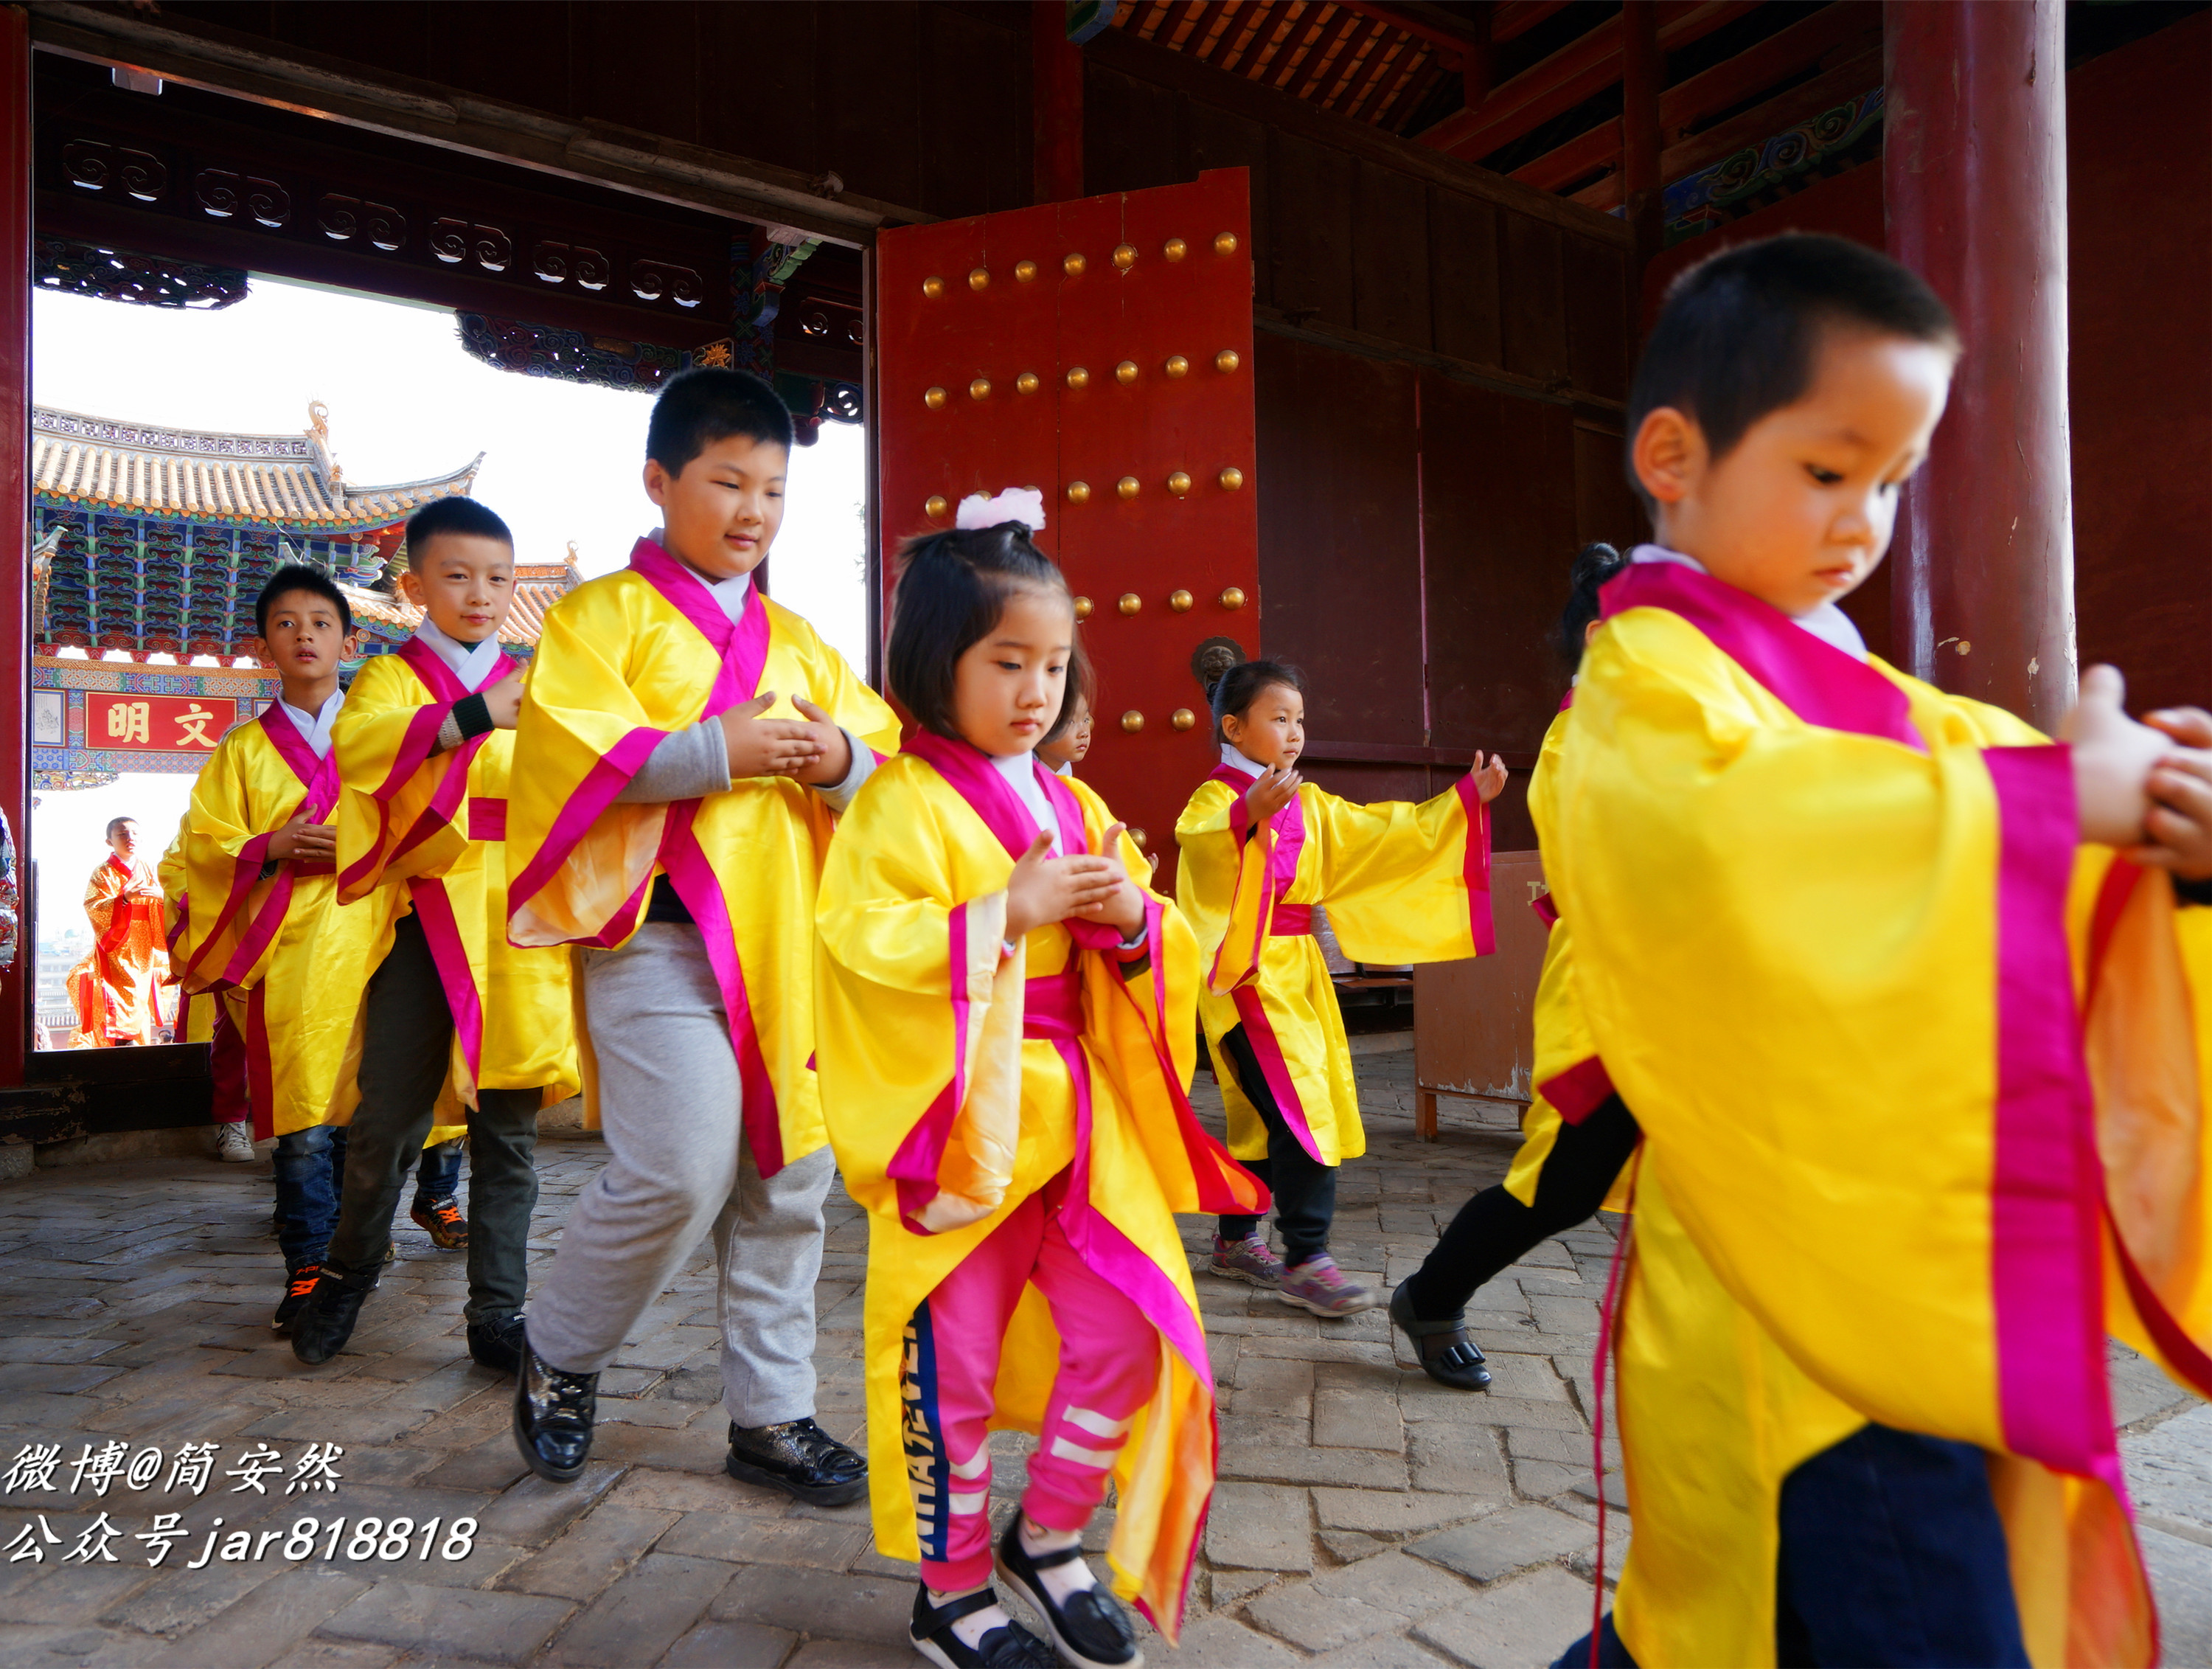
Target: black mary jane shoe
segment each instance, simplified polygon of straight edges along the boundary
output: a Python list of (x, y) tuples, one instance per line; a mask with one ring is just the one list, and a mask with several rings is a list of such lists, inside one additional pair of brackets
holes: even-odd
[(530, 1348), (526, 1338), (521, 1349), (512, 1428), (519, 1451), (535, 1473), (552, 1482), (570, 1482), (581, 1473), (588, 1459), (595, 1416), (597, 1373), (569, 1373), (552, 1367)]
[(488, 1321), (471, 1321), (466, 1327), (466, 1344), (471, 1357), (479, 1365), (499, 1374), (518, 1374), (525, 1343), (525, 1322), (519, 1314)]
[(784, 1490), (804, 1502), (822, 1507), (844, 1506), (860, 1498), (868, 1488), (866, 1458), (823, 1431), (811, 1416), (791, 1421), (750, 1429), (730, 1422), (726, 1471), (742, 1481)]
[(1394, 1293), (1388, 1309), (1392, 1321), (1410, 1339), (1424, 1371), (1436, 1382), (1457, 1390), (1477, 1391), (1485, 1389), (1492, 1383), (1482, 1351), (1467, 1337), (1462, 1313), (1443, 1320), (1425, 1320), (1413, 1314), (1410, 1284), (1401, 1282)]
[(1033, 1556), (1023, 1547), (1020, 1538), (1021, 1513), (1015, 1513), (996, 1547), (995, 1565), (1002, 1579), (1025, 1593), (1043, 1617), (1063, 1660), (1081, 1669), (1142, 1669), (1144, 1660), (1125, 1610), (1108, 1588), (1100, 1584), (1073, 1593), (1064, 1604), (1054, 1602), (1038, 1572), (1082, 1558), (1080, 1543)]
[(909, 1629), (910, 1642), (916, 1651), (941, 1669), (1060, 1669), (1051, 1648), (1015, 1620), (985, 1632), (975, 1648), (967, 1646), (956, 1636), (952, 1625), (959, 1620), (999, 1603), (995, 1591), (989, 1587), (952, 1599), (941, 1607), (931, 1605), (926, 1584), (918, 1590)]
[(303, 1302), (289, 1319), (291, 1346), (296, 1359), (308, 1365), (319, 1365), (338, 1354), (350, 1339), (367, 1296), (380, 1282), (381, 1265), (362, 1273), (343, 1273), (325, 1264)]

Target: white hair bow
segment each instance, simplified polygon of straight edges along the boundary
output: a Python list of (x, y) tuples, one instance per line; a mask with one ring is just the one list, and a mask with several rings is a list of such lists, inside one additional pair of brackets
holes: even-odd
[(990, 498), (980, 493), (963, 497), (958, 504), (955, 526), (961, 530), (988, 529), (1012, 521), (1025, 524), (1032, 533), (1042, 531), (1047, 525), (1041, 490), (1010, 488)]

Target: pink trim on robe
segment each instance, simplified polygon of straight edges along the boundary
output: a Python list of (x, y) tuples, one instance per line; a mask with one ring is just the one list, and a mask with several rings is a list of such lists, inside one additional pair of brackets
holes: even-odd
[[(340, 786), (334, 751), (319, 758), (294, 724), (272, 701), (256, 719), (265, 737), (304, 786), (302, 800), (278, 820), (278, 828), (310, 807), (318, 818), (334, 809)], [(281, 929), (298, 875), (330, 873), (326, 864), (303, 865), (295, 860), (280, 863), (270, 891), (241, 933), (238, 947), (218, 977), (222, 984), (242, 983)], [(273, 829), (246, 840), (235, 858), (231, 886), (224, 904), (185, 972), (191, 973), (246, 904), (266, 862)]]
[(1472, 777), (1463, 774), (1454, 785), (1467, 820), (1462, 874), (1468, 891), (1470, 934), (1478, 956), (1495, 953), (1496, 943), (1490, 884), (1490, 832), (1486, 802), (1482, 800)]
[(964, 1099), (967, 1082), (967, 1052), (972, 1004), (969, 993), (968, 906), (957, 905), (948, 912), (948, 948), (954, 1028), (953, 1075), (896, 1151), (886, 1173), (896, 1185), (902, 1220), (908, 1229), (920, 1234), (931, 1233), (920, 1222), (920, 1215), (940, 1191), (937, 1180), (945, 1145)]
[(471, 1085), (480, 1090), (483, 1019), (479, 995), (450, 898), (441, 879), (416, 877), (408, 882), (409, 896), (422, 930), (462, 1045)]
[(1547, 891), (1530, 901), (1528, 907), (1547, 930), (1555, 926), (1560, 917), (1552, 893)]
[(1867, 662), (1814, 637), (1774, 607), (1742, 590), (1678, 563), (1654, 562), (1632, 564), (1600, 591), (1603, 618), (1640, 606), (1674, 612), (1703, 633), (1735, 664), (1808, 724), (1887, 739), (1924, 752), (1925, 747), (1910, 717), (1910, 704), (1902, 690)]
[(1566, 1124), (1578, 1125), (1614, 1093), (1614, 1087), (1601, 1058), (1594, 1054), (1538, 1086), (1538, 1093), (1558, 1112)]
[(2100, 1477), (2126, 1500), (2116, 1453), (2106, 1370), (2100, 1234), (2105, 1191), (2094, 1143), (2094, 1110), (2081, 1041), (2065, 922), (2067, 896), (2078, 835), (2069, 749), (2060, 745), (1984, 749), (2000, 818), (1997, 893), (1997, 1087), (1992, 1203), (1992, 1290), (1996, 1319), (2000, 1412), (2007, 1447), (2063, 1471)]

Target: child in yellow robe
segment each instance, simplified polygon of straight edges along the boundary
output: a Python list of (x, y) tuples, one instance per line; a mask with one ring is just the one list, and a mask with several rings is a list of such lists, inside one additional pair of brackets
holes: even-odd
[[(1482, 1354), (1466, 1331), (1463, 1308), (1479, 1288), (1548, 1237), (1584, 1221), (1603, 1204), (1640, 1137), (1635, 1121), (1595, 1059), (1573, 987), (1571, 936), (1547, 892), (1530, 906), (1550, 931), (1534, 1007), (1534, 1094), (1522, 1122), (1524, 1141), (1504, 1181), (1477, 1192), (1455, 1215), (1421, 1266), (1392, 1293), (1391, 1319), (1407, 1334), (1429, 1377), (1454, 1389), (1480, 1390), (1491, 1381)], [(1571, 672), (1599, 626), (1600, 588), (1625, 568), (1626, 559), (1610, 545), (1593, 543), (1577, 553), (1571, 571), (1570, 597), (1553, 638)], [(1547, 795), (1571, 714), (1572, 689), (1544, 736), (1528, 790), (1532, 807)]]
[(1109, 1556), (1115, 1582), (1173, 1640), (1214, 1473), (1213, 1391), (1198, 1307), (1173, 1211), (1264, 1209), (1266, 1194), (1198, 1125), (1187, 1100), (1198, 952), (1177, 912), (1146, 888), (1146, 864), (1094, 792), (1048, 770), (1033, 751), (1064, 725), (1076, 691), (1073, 603), (1057, 570), (1030, 540), (1042, 515), (1037, 494), (1020, 490), (962, 504), (957, 527), (907, 547), (886, 661), (890, 686), (922, 728), (860, 795), (832, 845), (818, 906), (817, 987), (824, 1106), (848, 1188), (871, 1215), (864, 1342), (877, 1545), (887, 1556), (921, 1560), (910, 1634), (916, 1649), (943, 1669), (1045, 1669), (1052, 1652), (1006, 1615), (991, 1586), (989, 1431), (1012, 1427), (1037, 1434), (1019, 1514), (994, 1550), (999, 1574), (1028, 1591), (1068, 1663), (1129, 1666), (1141, 1663), (1126, 1615), (1081, 1558), (1081, 1533), (1112, 1479), (1119, 1495)]
[(1275, 1290), (1284, 1301), (1334, 1319), (1372, 1307), (1376, 1295), (1344, 1276), (1328, 1250), (1338, 1166), (1366, 1148), (1351, 1055), (1327, 961), (1311, 929), (1314, 907), (1325, 905), (1340, 946), (1352, 959), (1391, 964), (1465, 959), (1492, 951), (1487, 805), (1506, 782), (1503, 761), (1477, 754), (1474, 770), (1451, 789), (1424, 803), (1352, 804), (1302, 781), (1295, 768), (1304, 746), (1304, 683), (1297, 668), (1260, 660), (1230, 668), (1212, 691), (1222, 766), (1196, 790), (1176, 826), (1182, 864), (1178, 896), (1210, 964), (1200, 1012), (1228, 1113), (1231, 1150), (1271, 1185), (1285, 1252), (1278, 1261), (1253, 1216), (1224, 1216), (1214, 1240), (1210, 1272)]
[(765, 382), (741, 373), (697, 369), (669, 381), (656, 401), (647, 438), (646, 489), (665, 519), (623, 571), (589, 581), (550, 611), (520, 711), (509, 798), (510, 937), (516, 945), (574, 945), (587, 1112), (605, 1134), (610, 1162), (578, 1197), (531, 1314), (514, 1428), (524, 1454), (543, 1477), (574, 1478), (588, 1454), (597, 1377), (705, 1233), (714, 1234), (720, 1276), (729, 1473), (823, 1506), (853, 1501), (866, 1487), (862, 1458), (815, 1422), (814, 1300), (832, 1166), (817, 1086), (811, 977), (814, 890), (835, 817), (897, 737), (895, 716), (804, 619), (769, 600), (752, 582), (781, 526), (791, 416)]
[(2212, 1277), (2199, 1252), (2212, 1219), (2203, 1065), (2212, 935), (2189, 901), (2212, 871), (2212, 833), (2148, 823), (2161, 844), (2113, 855), (2144, 838), (2146, 785), (2171, 795), (2172, 740), (2124, 716), (2117, 674), (2092, 668), (2060, 747), (2004, 711), (1945, 693), (1870, 658), (1836, 601), (1873, 570), (1945, 404), (1959, 340), (1945, 308), (1913, 275), (1860, 245), (1796, 235), (1737, 247), (1692, 270), (1671, 292), (1631, 393), (1629, 456), (1656, 531), (1609, 587), (1548, 795), (1534, 806), (1595, 1055), (1644, 1132), (1631, 1177), (1636, 1223), (1619, 1325), (1620, 1413), (1634, 1538), (1611, 1617), (1561, 1665), (2150, 1664), (2155, 1616), (2127, 1513), (2105, 1372), (2107, 1326), (2211, 1392)]
[(347, 1343), (384, 1255), (402, 1189), (433, 1128), (465, 1123), (471, 1173), (470, 1221), (453, 1197), (460, 1148), (438, 1143), (439, 1172), (422, 1160), (411, 1216), (441, 1247), (466, 1250), (470, 1292), (464, 1313), (471, 1357), (495, 1372), (513, 1373), (520, 1359), (532, 1213), (538, 1196), (534, 1157), (537, 1113), (579, 1088), (567, 952), (507, 945), (504, 823), (523, 665), (503, 654), (497, 637), (513, 600), (514, 541), (505, 521), (475, 499), (449, 496), (420, 509), (407, 523), (404, 595), (425, 612), (414, 637), (397, 654), (375, 656), (358, 672), (333, 734), (343, 787), (337, 819), (339, 898), (349, 905), (379, 897), (396, 918), (362, 1002), (355, 1093), (348, 1096), (342, 1204), (319, 1285), (292, 1330), (294, 1354), (311, 1365), (329, 1360)]
[(390, 924), (374, 907), (340, 908), (336, 893), (334, 828), (322, 820), (337, 805), (339, 783), (330, 732), (344, 698), (337, 679), (341, 660), (354, 653), (352, 613), (343, 594), (321, 570), (294, 564), (273, 574), (257, 601), (257, 622), (280, 680), (280, 695), (256, 720), (229, 731), (200, 769), (185, 818), (177, 960), (188, 992), (214, 995), (224, 1006), (222, 1026), (242, 1041), (254, 1136), (276, 1139), (278, 1238), (289, 1273), (273, 1325), (287, 1329), (313, 1288), (337, 1215), (332, 1187), (330, 1119), (373, 952)]

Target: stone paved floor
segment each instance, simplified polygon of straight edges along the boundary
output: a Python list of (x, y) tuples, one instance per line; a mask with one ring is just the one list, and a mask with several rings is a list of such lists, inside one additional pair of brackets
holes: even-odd
[[(600, 1435), (586, 1478), (560, 1488), (526, 1477), (507, 1432), (509, 1385), (468, 1362), (458, 1328), (463, 1268), (411, 1228), (349, 1353), (321, 1370), (302, 1370), (266, 1325), (276, 1289), (266, 1169), (173, 1160), (46, 1172), (0, 1188), (0, 1463), (32, 1444), (58, 1447), (60, 1491), (0, 1491), (0, 1664), (364, 1669), (422, 1664), (895, 1666), (918, 1662), (902, 1644), (912, 1571), (872, 1553), (862, 1510), (814, 1511), (725, 1477), (709, 1281), (697, 1262), (664, 1294), (603, 1386)], [(1594, 1556), (1589, 1365), (1612, 1233), (1595, 1224), (1554, 1240), (1478, 1295), (1478, 1324), (1497, 1381), (1482, 1397), (1437, 1388), (1397, 1355), (1381, 1313), (1327, 1325), (1243, 1287), (1200, 1279), (1224, 1404), (1221, 1480), (1180, 1652), (1148, 1642), (1154, 1662), (1249, 1669), (1292, 1664), (1516, 1669), (1546, 1662), (1589, 1623)], [(1409, 1054), (1361, 1061), (1373, 1150), (1343, 1173), (1336, 1250), (1347, 1269), (1395, 1282), (1468, 1192), (1503, 1174), (1513, 1137), (1475, 1104), (1447, 1104), (1442, 1142), (1413, 1141)], [(2143, 1525), (2166, 1607), (2169, 1664), (2212, 1664), (2212, 1413), (2124, 1355), (2114, 1370)], [(850, 1436), (862, 1423), (858, 1338), (865, 1224), (840, 1193), (820, 1289), (823, 1422)], [(540, 1256), (603, 1150), (579, 1140), (544, 1144)], [(111, 1442), (163, 1455), (151, 1485), (66, 1488), (74, 1460)], [(343, 1445), (337, 1493), (283, 1492), (311, 1443)], [(205, 1494), (165, 1487), (185, 1443), (219, 1446)], [(182, 1536), (158, 1569), (146, 1563), (158, 1514), (177, 1514)], [(1026, 1439), (1002, 1435), (997, 1483), (1012, 1502)], [(257, 1494), (226, 1474), (271, 1451), (283, 1465)], [(118, 1532), (112, 1563), (82, 1557), (100, 1514)], [(368, 1519), (413, 1521), (407, 1536), (352, 1542)], [(441, 1557), (453, 1524), (476, 1521), (465, 1557)], [(313, 1538), (286, 1544), (301, 1517), (318, 1520)]]

